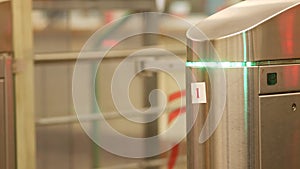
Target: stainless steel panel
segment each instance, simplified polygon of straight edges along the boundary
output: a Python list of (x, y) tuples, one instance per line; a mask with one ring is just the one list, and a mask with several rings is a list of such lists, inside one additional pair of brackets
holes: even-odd
[(12, 19), (11, 6), (11, 2), (9, 1), (0, 1), (0, 52), (8, 52), (12, 51)]
[[(289, 93), (291, 94), (269, 95), (260, 97), (260, 112), (261, 126), (260, 124), (261, 132), (261, 169), (299, 169), (300, 167), (300, 125), (300, 93)], [(298, 108), (293, 107), (294, 103)]]
[(300, 6), (300, 5), (296, 6), (267, 21), (260, 26), (254, 28), (252, 32), (253, 56), (252, 60), (270, 60), (289, 59), (293, 59), (300, 58), (300, 33), (299, 29), (300, 25)]
[[(208, 39), (213, 40), (217, 39), (221, 39), (236, 35), (251, 29), (256, 26), (273, 17), (299, 4), (299, 1), (295, 0), (284, 0), (286, 1), (278, 0), (266, 1), (254, 0), (242, 2), (227, 8), (211, 16), (197, 24), (197, 28), (200, 28), (206, 35)], [(196, 34), (192, 34), (197, 30), (192, 29), (187, 34), (188, 38), (194, 38)]]
[[(189, 47), (188, 52), (188, 61), (193, 62), (206, 61), (210, 62), (225, 61), (222, 63), (237, 62), (241, 65), (247, 65), (246, 62), (259, 67), (252, 68), (225, 69), (227, 83), (219, 81), (219, 85), (223, 85), (227, 89), (225, 109), (222, 119), (217, 129), (209, 140), (203, 144), (198, 144), (199, 134), (208, 115), (210, 106), (223, 106), (218, 103), (199, 104), (199, 110), (196, 105), (192, 104), (190, 96), (190, 85), (194, 80), (199, 81), (204, 81), (209, 85), (209, 79), (217, 78), (198, 69), (192, 69), (194, 77), (187, 80), (187, 122), (191, 123), (194, 116), (193, 109), (198, 109), (199, 114), (195, 125), (188, 136), (188, 153), (189, 169), (287, 169), (293, 169), (300, 168), (300, 148), (299, 144), (300, 136), (300, 111), (296, 107), (300, 102), (300, 93), (280, 94), (279, 93), (300, 91), (300, 32), (298, 28), (300, 24), (300, 2), (293, 0), (282, 1), (278, 0), (266, 1), (253, 0), (240, 3), (224, 10), (199, 23), (196, 27), (190, 29), (187, 34)], [(207, 94), (209, 98), (219, 96), (212, 94), (216, 89), (208, 89)], [(214, 72), (218, 68), (212, 68)], [(264, 95), (270, 93), (274, 95)]]
[[(199, 136), (211, 106), (220, 106), (220, 102), (211, 102), (212, 97), (216, 98), (220, 97), (218, 94), (212, 95), (210, 85), (209, 78), (217, 78), (215, 77), (209, 77), (204, 69), (192, 69), (194, 77), (187, 80), (187, 113), (187, 125), (193, 125), (191, 124), (196, 113), (198, 113), (198, 116), (195, 124), (192, 129), (188, 134), (187, 138), (188, 144), (188, 169), (259, 169), (259, 151), (258, 116), (258, 67), (254, 68), (235, 68), (225, 69), (226, 83), (221, 82), (219, 83), (227, 90), (226, 103), (222, 118), (216, 130), (209, 139), (209, 140), (202, 144), (199, 143)], [(194, 81), (205, 82), (208, 84), (207, 91), (208, 104), (192, 104), (191, 99), (190, 83)], [(199, 106), (198, 112), (193, 112), (193, 110), (197, 108)]]
[[(262, 66), (259, 68), (260, 80), (260, 94), (276, 93), (289, 92), (296, 91), (300, 91), (300, 65), (298, 64), (296, 65), (278, 65), (266, 66)], [(268, 86), (268, 74), (275, 74), (277, 83), (275, 84), (269, 84)]]
[[(245, 1), (224, 10), (200, 22), (197, 26), (190, 29), (187, 33), (188, 40), (191, 48), (202, 58), (215, 59), (217, 52), (221, 60), (230, 61), (258, 61), (284, 59), (294, 59), (300, 57), (300, 31), (297, 31), (300, 25), (300, 1), (292, 0), (283, 1), (279, 0), (267, 1), (254, 0), (250, 1)], [(199, 60), (199, 58), (189, 54), (188, 61), (194, 61)], [(206, 52), (203, 51), (199, 52), (199, 49), (208, 51)], [(212, 46), (216, 52), (212, 52)], [(204, 53), (208, 53), (209, 55), (203, 54)]]

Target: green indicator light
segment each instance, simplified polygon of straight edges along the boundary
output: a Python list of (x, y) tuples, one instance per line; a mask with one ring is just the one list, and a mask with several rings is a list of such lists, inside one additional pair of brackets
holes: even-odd
[(246, 67), (251, 67), (256, 66), (255, 62), (246, 62)]
[(276, 85), (277, 83), (277, 73), (267, 73), (267, 84), (270, 85)]
[(197, 68), (238, 68), (251, 67), (256, 66), (256, 63), (254, 62), (186, 62), (186, 66), (188, 67)]

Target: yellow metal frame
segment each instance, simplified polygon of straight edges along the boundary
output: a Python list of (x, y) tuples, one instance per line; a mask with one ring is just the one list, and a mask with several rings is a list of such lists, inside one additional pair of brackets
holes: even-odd
[(33, 54), (33, 37), (31, 17), (32, 4), (32, 0), (12, 0), (13, 22), (13, 47), (14, 57), (17, 62), (21, 62), (24, 67), (20, 72), (16, 73), (15, 78), (15, 84), (16, 128), (16, 137), (17, 169), (35, 169), (35, 134), (34, 111), (34, 79)]

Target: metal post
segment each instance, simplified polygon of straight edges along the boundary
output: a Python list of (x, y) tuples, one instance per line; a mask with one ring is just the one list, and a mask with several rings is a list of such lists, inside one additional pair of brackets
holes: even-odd
[(35, 169), (35, 140), (34, 105), (33, 70), (33, 43), (31, 15), (32, 5), (32, 0), (12, 0), (13, 22), (13, 49), (14, 57), (17, 63), (21, 63), (22, 67), (20, 72), (16, 73), (15, 78), (15, 97), (16, 105), (15, 103), (16, 113), (16, 141), (17, 151), (16, 149), (17, 157), (17, 169)]

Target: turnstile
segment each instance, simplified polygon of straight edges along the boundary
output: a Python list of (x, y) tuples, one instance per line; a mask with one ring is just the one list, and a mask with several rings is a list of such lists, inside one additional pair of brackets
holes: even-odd
[(289, 0), (268, 0), (264, 1), (258, 0), (250, 0), (239, 3), (220, 12), (204, 20), (187, 32), (188, 43), (187, 74), (187, 128), (192, 127), (187, 137), (188, 141), (188, 169), (300, 169), (300, 28), (300, 2)]

